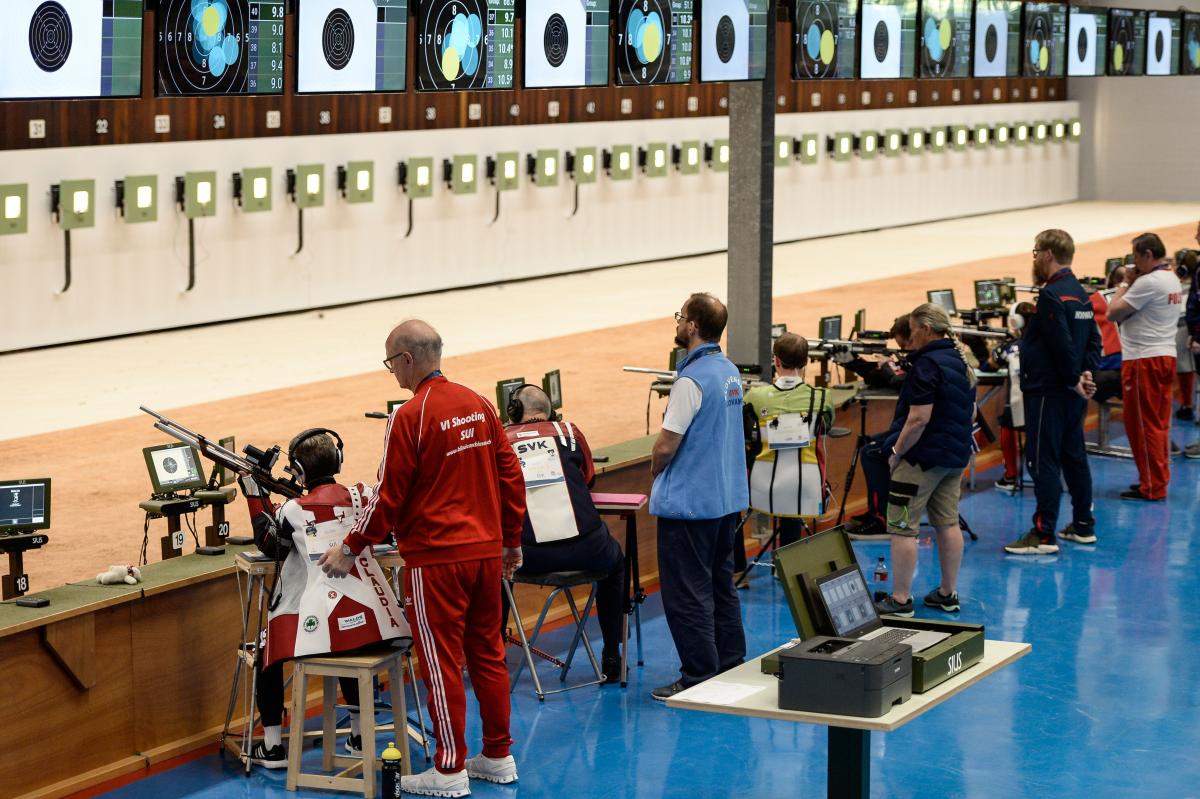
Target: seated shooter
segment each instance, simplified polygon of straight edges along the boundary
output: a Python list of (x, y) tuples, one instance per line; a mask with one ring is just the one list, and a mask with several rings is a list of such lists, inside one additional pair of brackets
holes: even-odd
[[(256, 696), (265, 735), (251, 751), (251, 762), (272, 769), (287, 768), (287, 752), (282, 743), (281, 723), (284, 700), (283, 663), (290, 658), (329, 653), (346, 653), (390, 640), (411, 639), (411, 633), (400, 606), (369, 547), (355, 559), (355, 567), (347, 577), (328, 578), (316, 564), (328, 547), (339, 545), (374, 492), (360, 483), (345, 487), (334, 480), (342, 461), (342, 444), (336, 433), (323, 429), (308, 429), (296, 436), (288, 446), (289, 464), (306, 493), (277, 508), (251, 475), (238, 478), (251, 514), (255, 543), (263, 553), (276, 559), (278, 571), (269, 601), (268, 625), (256, 659)], [(351, 679), (341, 679), (342, 693), (350, 709), (351, 733), (344, 746), (351, 755), (361, 754), (357, 682)]]
[(603, 637), (602, 668), (608, 685), (620, 681), (623, 600), (622, 595), (623, 553), (596, 510), (589, 489), (596, 479), (589, 445), (581, 432), (572, 423), (558, 420), (548, 396), (537, 386), (525, 384), (513, 392), (507, 411), (510, 422), (505, 431), (522, 465), (526, 486), (527, 507), (522, 535), (523, 564), (516, 574), (537, 574), (561, 571), (594, 571), (608, 574), (598, 583), (596, 605)]

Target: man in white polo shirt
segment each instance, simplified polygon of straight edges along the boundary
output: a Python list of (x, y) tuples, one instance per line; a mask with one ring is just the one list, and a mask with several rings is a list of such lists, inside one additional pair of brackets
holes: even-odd
[(1166, 259), (1166, 248), (1157, 234), (1145, 233), (1132, 240), (1134, 266), (1126, 282), (1121, 283), (1108, 306), (1108, 319), (1119, 324), (1122, 350), (1122, 377), (1124, 422), (1138, 472), (1139, 483), (1121, 494), (1122, 499), (1138, 501), (1165, 500), (1170, 477), (1169, 440), (1172, 389), (1176, 366), (1175, 334), (1182, 308), (1183, 298), (1181, 283)]

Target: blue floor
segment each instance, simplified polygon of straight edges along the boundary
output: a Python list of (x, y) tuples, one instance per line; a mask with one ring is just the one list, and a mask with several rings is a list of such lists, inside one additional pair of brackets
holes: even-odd
[[(882, 797), (1103, 797), (1200, 795), (1200, 693), (1196, 613), (1190, 606), (1200, 598), (1200, 509), (1196, 489), (1200, 461), (1174, 460), (1170, 500), (1155, 505), (1120, 502), (1116, 495), (1136, 478), (1132, 461), (1092, 458), (1099, 542), (1094, 548), (1065, 543), (1059, 555), (1036, 558), (1005, 556), (1001, 546), (1026, 530), (1034, 506), (1031, 489), (1015, 498), (989, 488), (995, 472), (982, 475), (980, 490), (964, 497), (963, 512), (981, 538), (967, 544), (960, 585), (962, 620), (985, 623), (988, 637), (1032, 642), (1032, 655), (897, 731), (872, 738), (872, 794)], [(646, 666), (633, 670), (628, 690), (585, 688), (538, 703), (525, 676), (513, 697), (513, 733), (521, 780), (517, 786), (472, 785), (475, 796), (638, 797), (733, 797), (819, 796), (825, 793), (826, 736), (823, 728), (671, 710), (649, 699), (648, 690), (675, 679), (677, 662), (656, 594), (643, 605)], [(213, 754), (106, 794), (117, 798), (331, 796), (320, 792), (287, 793), (283, 773), (258, 770), (247, 779), (230, 761)], [(796, 634), (780, 590), (763, 569), (741, 596), (750, 653), (763, 652)], [(936, 583), (935, 550), (923, 539), (915, 591), (923, 593)], [(855, 544), (868, 579), (886, 543)], [(1180, 445), (1196, 440), (1200, 429), (1187, 425), (1174, 434)], [(467, 743), (477, 748), (480, 725), (472, 719)], [(566, 646), (560, 631), (551, 641)]]

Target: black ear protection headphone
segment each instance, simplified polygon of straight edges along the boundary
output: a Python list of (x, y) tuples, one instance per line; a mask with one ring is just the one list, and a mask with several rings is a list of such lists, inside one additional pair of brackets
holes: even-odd
[[(521, 424), (525, 415), (525, 408), (523, 402), (517, 397), (523, 389), (528, 387), (542, 390), (542, 387), (534, 384), (524, 383), (519, 386), (512, 391), (509, 396), (509, 400), (506, 407), (506, 414), (511, 424)], [(559, 421), (560, 417), (552, 407), (546, 421), (554, 422)]]
[(329, 428), (311, 428), (303, 431), (293, 438), (289, 444), (287, 453), (288, 459), (288, 469), (297, 479), (300, 483), (306, 485), (307, 481), (303, 462), (296, 459), (294, 454), (300, 445), (309, 439), (324, 434), (332, 436), (336, 443), (338, 469), (335, 474), (340, 471), (343, 460), (344, 443), (339, 434)]

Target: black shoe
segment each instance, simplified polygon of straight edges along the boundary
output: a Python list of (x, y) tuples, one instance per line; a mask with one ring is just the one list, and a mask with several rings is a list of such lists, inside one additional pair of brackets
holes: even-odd
[(250, 759), (252, 763), (269, 769), (287, 769), (287, 751), (281, 744), (270, 748), (266, 748), (264, 741), (257, 741), (252, 748)]
[(1156, 502), (1161, 501), (1161, 499), (1155, 500), (1143, 494), (1139, 488), (1121, 492), (1120, 499), (1130, 501)]
[(925, 596), (923, 601), (924, 605), (941, 610), (945, 612), (959, 612), (960, 608), (959, 598), (957, 592), (954, 592), (948, 596), (941, 593), (940, 588), (935, 587), (929, 594)]
[(604, 685), (614, 684), (618, 684), (622, 681), (621, 658), (618, 656), (615, 657), (605, 656), (602, 659), (602, 672), (605, 678)]
[(1057, 553), (1059, 549), (1054, 536), (1043, 538), (1036, 529), (1032, 529), (1016, 541), (1003, 547), (1006, 553), (1016, 555), (1045, 555)]
[(889, 539), (890, 535), (884, 522), (875, 516), (871, 516), (856, 524), (856, 519), (845, 525), (845, 533), (853, 540)]
[(1193, 407), (1181, 407), (1174, 413), (1174, 418), (1178, 420), (1189, 421), (1194, 421)]
[(1061, 538), (1081, 544), (1095, 544), (1097, 540), (1093, 527), (1078, 527), (1073, 523), (1065, 527), (1058, 535)]
[(999, 490), (1004, 491), (1011, 494), (1016, 492), (1018, 486), (1016, 477), (1003, 477), (995, 481), (994, 487)]
[(348, 755), (355, 757), (362, 757), (362, 748), (361, 735), (349, 735), (346, 740), (344, 746)]
[(686, 689), (682, 682), (678, 680), (671, 684), (654, 689), (651, 693), (652, 698), (658, 701), (663, 702)]
[(1171, 457), (1177, 457), (1182, 454), (1183, 450), (1176, 442), (1172, 441), (1170, 442), (1169, 455)]
[(903, 617), (912, 617), (914, 614), (914, 605), (911, 596), (906, 602), (902, 603), (898, 601), (889, 593), (881, 600), (875, 602), (876, 611), (881, 615), (893, 615)]
[(1140, 492), (1140, 483), (1129, 484), (1129, 491)]

